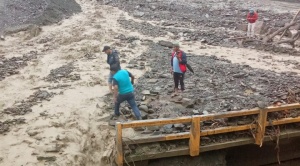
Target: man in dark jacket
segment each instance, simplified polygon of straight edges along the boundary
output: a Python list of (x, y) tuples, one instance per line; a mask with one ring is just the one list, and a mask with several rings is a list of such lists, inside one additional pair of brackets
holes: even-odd
[(172, 65), (171, 72), (173, 73), (175, 88), (174, 87), (175, 92), (174, 95), (177, 95), (178, 93), (178, 88), (180, 82), (181, 87), (181, 91), (184, 91), (184, 75), (186, 71), (187, 58), (186, 53), (181, 50), (180, 51), (179, 44), (175, 42), (174, 47), (171, 60), (171, 67)]
[[(112, 65), (116, 65), (119, 69), (121, 69), (118, 53), (116, 50), (112, 50), (109, 46), (104, 46), (103, 50), (101, 51), (104, 52), (107, 54), (107, 62), (110, 66), (111, 67)], [(113, 92), (112, 88), (113, 74), (110, 72), (108, 80), (109, 88), (109, 89), (111, 93)]]

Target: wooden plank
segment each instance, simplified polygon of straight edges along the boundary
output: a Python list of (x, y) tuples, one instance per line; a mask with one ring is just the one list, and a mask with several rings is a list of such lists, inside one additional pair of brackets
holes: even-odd
[(295, 109), (300, 108), (300, 104), (298, 103), (293, 103), (295, 104), (290, 104), (286, 105), (278, 106), (267, 107), (267, 112), (274, 112), (286, 110)]
[(190, 132), (182, 132), (184, 133), (170, 134), (164, 134), (155, 136), (151, 136), (147, 135), (148, 136), (134, 138), (130, 139), (125, 139), (125, 141), (122, 141), (126, 144), (138, 144), (154, 142), (166, 141), (171, 140), (175, 140), (186, 139), (190, 138)]
[(116, 164), (119, 166), (123, 166), (124, 157), (123, 154), (122, 136), (122, 124), (120, 122), (116, 122), (116, 150), (117, 154), (116, 159)]
[[(210, 120), (219, 119), (231, 117), (245, 116), (250, 115), (258, 114), (260, 113), (260, 109), (258, 108), (253, 109), (249, 110), (233, 111), (218, 114), (202, 115), (201, 116), (201, 121), (205, 121)], [(284, 110), (286, 110), (300, 108), (300, 104), (299, 103), (295, 103), (293, 104), (278, 106), (271, 106), (266, 108), (267, 112), (274, 112)]]
[(218, 134), (227, 133), (231, 132), (240, 131), (252, 129), (256, 128), (256, 124), (249, 124), (249, 125), (233, 126), (226, 127), (222, 127), (214, 129), (208, 130), (202, 130), (201, 132), (201, 136), (206, 136)]
[[(162, 158), (180, 156), (185, 155), (189, 155), (189, 147), (187, 146), (183, 146), (176, 149), (160, 152), (150, 151), (146, 154), (138, 155), (131, 155), (127, 157), (126, 158), (127, 161), (133, 161), (148, 160)], [(229, 148), (239, 146), (256, 143), (254, 142), (256, 141), (252, 138), (241, 138), (235, 140), (222, 143), (216, 143), (200, 147), (201, 149), (201, 153), (204, 152)], [(295, 137), (300, 137), (300, 131), (295, 129), (293, 130), (289, 130), (280, 133), (280, 139), (283, 139)], [(275, 139), (268, 136), (264, 139), (265, 142), (274, 140)]]
[(263, 141), (265, 133), (265, 129), (267, 122), (267, 116), (268, 112), (264, 109), (259, 111), (261, 112), (260, 113), (258, 117), (257, 132), (255, 138), (255, 144), (260, 145), (261, 148)]
[(273, 122), (270, 124), (268, 124), (268, 126), (275, 125), (279, 125), (293, 123), (299, 123), (300, 121), (300, 117), (295, 117), (297, 118), (286, 118), (278, 120), (271, 121)]
[(205, 121), (209, 120), (220, 119), (224, 118), (233, 117), (244, 116), (257, 114), (259, 113), (259, 109), (252, 109), (250, 110), (245, 110), (237, 111), (233, 111), (222, 113), (217, 114), (201, 115), (201, 121)]
[(200, 152), (199, 150), (200, 144), (200, 116), (193, 116), (192, 118), (192, 122), (190, 130), (190, 138), (189, 142), (190, 156), (198, 156)]
[(187, 123), (191, 122), (192, 121), (192, 117), (191, 116), (187, 116), (187, 117), (174, 118), (170, 118), (154, 119), (149, 120), (135, 121), (122, 123), (122, 128), (133, 128), (149, 126), (159, 126), (169, 124)]

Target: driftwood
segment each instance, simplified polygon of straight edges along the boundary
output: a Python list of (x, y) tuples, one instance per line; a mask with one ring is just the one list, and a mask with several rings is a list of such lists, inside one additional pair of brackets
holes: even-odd
[(290, 39), (279, 41), (278, 40), (277, 44), (288, 43), (290, 43), (294, 49), (295, 45), (295, 41), (297, 41), (298, 40), (300, 36), (300, 32), (299, 31), (294, 35), (292, 35), (294, 36)]
[[(293, 23), (299, 14), (300, 12), (300, 10), (299, 10), (294, 17), (291, 22), (292, 23)], [(281, 40), (283, 36), (284, 36), (288, 29), (285, 29), (280, 38), (278, 39)]]
[(268, 41), (272, 39), (281, 32), (285, 30), (298, 23), (300, 23), (300, 21), (296, 21), (294, 22), (293, 22), (289, 24), (284, 27), (279, 29), (273, 33), (267, 36), (263, 39), (263, 43), (267, 43)]

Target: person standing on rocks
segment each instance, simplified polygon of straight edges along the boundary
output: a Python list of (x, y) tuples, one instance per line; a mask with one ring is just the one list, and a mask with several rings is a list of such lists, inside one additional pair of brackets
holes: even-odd
[(173, 74), (174, 82), (175, 86), (174, 91), (176, 92), (172, 95), (174, 96), (179, 94), (178, 93), (179, 89), (178, 88), (180, 82), (181, 90), (182, 91), (184, 91), (185, 90), (184, 85), (184, 77), (187, 67), (186, 68), (187, 61), (187, 57), (185, 52), (181, 50), (180, 51), (179, 43), (174, 43), (174, 47), (171, 60), (171, 67), (172, 65), (171, 71)]
[(254, 29), (255, 31), (255, 22), (257, 21), (258, 17), (258, 13), (253, 10), (255, 9), (250, 9), (248, 14), (247, 15), (248, 26), (247, 35), (249, 37), (254, 37), (255, 34)]
[[(110, 66), (111, 67), (112, 65), (116, 65), (119, 69), (121, 69), (118, 53), (116, 50), (112, 50), (109, 46), (104, 46), (103, 50), (101, 51), (104, 52), (107, 54), (107, 62)], [(109, 74), (108, 83), (110, 92), (113, 93), (112, 87), (112, 83), (113, 77), (112, 73)]]
[(127, 101), (132, 109), (137, 120), (142, 120), (140, 111), (139, 110), (136, 103), (134, 93), (134, 86), (133, 88), (134, 81), (134, 77), (129, 71), (120, 69), (119, 65), (115, 64), (116, 65), (111, 65), (110, 70), (113, 75), (112, 81), (113, 79), (114, 97), (114, 101), (115, 105), (114, 116), (116, 120), (120, 115), (119, 108), (121, 103), (125, 101)]

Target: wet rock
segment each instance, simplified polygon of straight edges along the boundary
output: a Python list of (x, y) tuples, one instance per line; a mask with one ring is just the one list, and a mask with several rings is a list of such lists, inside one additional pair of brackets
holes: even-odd
[(38, 135), (36, 134), (40, 133), (40, 131), (29, 129), (25, 132), (28, 134), (28, 135), (32, 137), (33, 136)]
[(180, 124), (174, 124), (174, 127), (177, 129), (182, 130), (185, 126), (186, 125)]
[(145, 13), (143, 12), (135, 11), (133, 14), (134, 17), (143, 17)]
[(55, 161), (56, 160), (56, 156), (37, 156), (37, 160), (39, 161), (43, 161), (41, 160), (46, 161)]
[(268, 103), (263, 101), (259, 101), (258, 100), (257, 105), (260, 109), (264, 109), (268, 107)]
[(162, 133), (162, 131), (155, 131), (151, 134), (154, 135), (161, 135)]
[(50, 95), (47, 91), (38, 91), (36, 95), (37, 98), (45, 99), (51, 96)]
[(140, 111), (142, 119), (147, 119), (148, 115), (149, 114), (144, 111)]
[(205, 111), (202, 112), (203, 115), (208, 115), (209, 113), (209, 112), (205, 110)]
[(142, 132), (141, 134), (150, 134), (154, 132), (152, 131), (147, 128), (143, 131)]
[(200, 115), (200, 114), (199, 110), (194, 110), (192, 111), (194, 115)]
[(158, 79), (152, 79), (148, 80), (148, 83), (153, 84), (158, 82)]
[(46, 152), (56, 153), (60, 151), (61, 147), (56, 144), (55, 145), (51, 145), (45, 149), (45, 153)]
[(163, 126), (163, 131), (168, 134), (172, 133), (173, 131), (173, 127), (172, 129), (173, 125), (171, 124)]
[(158, 126), (151, 126), (147, 127), (147, 128), (152, 131), (156, 131), (160, 130), (160, 127)]
[(139, 109), (142, 111), (148, 112), (148, 106), (144, 105), (140, 105), (142, 106), (139, 106)]
[(172, 42), (164, 41), (159, 41), (158, 44), (165, 47), (172, 48), (174, 47), (172, 46), (174, 46)]
[(159, 78), (168, 78), (170, 76), (167, 74), (161, 74), (160, 73)]
[(184, 98), (180, 101), (182, 101), (182, 105), (187, 108), (193, 108), (195, 103), (195, 100), (190, 99), (186, 98)]

